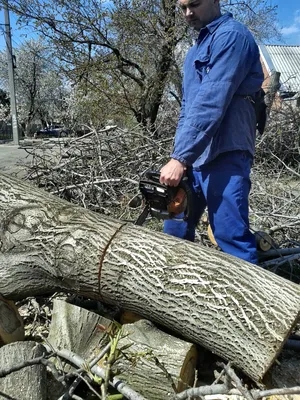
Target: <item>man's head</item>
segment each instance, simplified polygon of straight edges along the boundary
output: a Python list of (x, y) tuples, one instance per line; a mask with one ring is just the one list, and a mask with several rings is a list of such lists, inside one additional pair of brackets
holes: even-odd
[(208, 24), (221, 15), (220, 8), (220, 0), (178, 0), (178, 4), (182, 11), (188, 24), (196, 30), (199, 31)]

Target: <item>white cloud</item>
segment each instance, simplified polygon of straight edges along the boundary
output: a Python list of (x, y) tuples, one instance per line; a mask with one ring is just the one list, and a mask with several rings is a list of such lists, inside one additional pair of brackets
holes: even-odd
[(292, 24), (292, 25), (284, 27), (281, 30), (282, 35), (287, 36), (295, 34), (300, 33), (300, 9), (296, 11), (294, 15), (294, 20)]
[(294, 18), (295, 23), (300, 24), (300, 10), (297, 10), (295, 13), (295, 20)]
[(285, 27), (281, 29), (281, 33), (284, 35), (289, 35), (293, 34), (298, 33), (300, 32), (300, 23), (299, 25), (295, 24), (292, 25), (288, 27)]

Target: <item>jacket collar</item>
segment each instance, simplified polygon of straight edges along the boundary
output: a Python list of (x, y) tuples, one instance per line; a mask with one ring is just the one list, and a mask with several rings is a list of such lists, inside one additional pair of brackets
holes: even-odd
[(228, 20), (228, 19), (233, 17), (233, 16), (230, 12), (226, 12), (226, 13), (217, 18), (207, 25), (206, 27), (211, 34), (219, 27), (219, 25)]

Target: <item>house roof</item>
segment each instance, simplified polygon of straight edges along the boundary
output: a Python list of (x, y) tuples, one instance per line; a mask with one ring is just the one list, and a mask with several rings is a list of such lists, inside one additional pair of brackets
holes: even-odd
[(280, 80), (281, 86), (280, 91), (291, 92), (300, 92), (300, 46), (271, 45), (259, 45), (261, 54), (269, 73), (276, 71), (281, 73)]

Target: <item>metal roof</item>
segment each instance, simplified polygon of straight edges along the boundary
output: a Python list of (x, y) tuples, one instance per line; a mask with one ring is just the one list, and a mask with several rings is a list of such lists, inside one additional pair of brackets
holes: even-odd
[(280, 80), (281, 86), (280, 91), (295, 92), (300, 92), (300, 46), (272, 45), (261, 45), (260, 49), (262, 57), (264, 60), (267, 67), (269, 73), (273, 71), (277, 71), (281, 73)]

